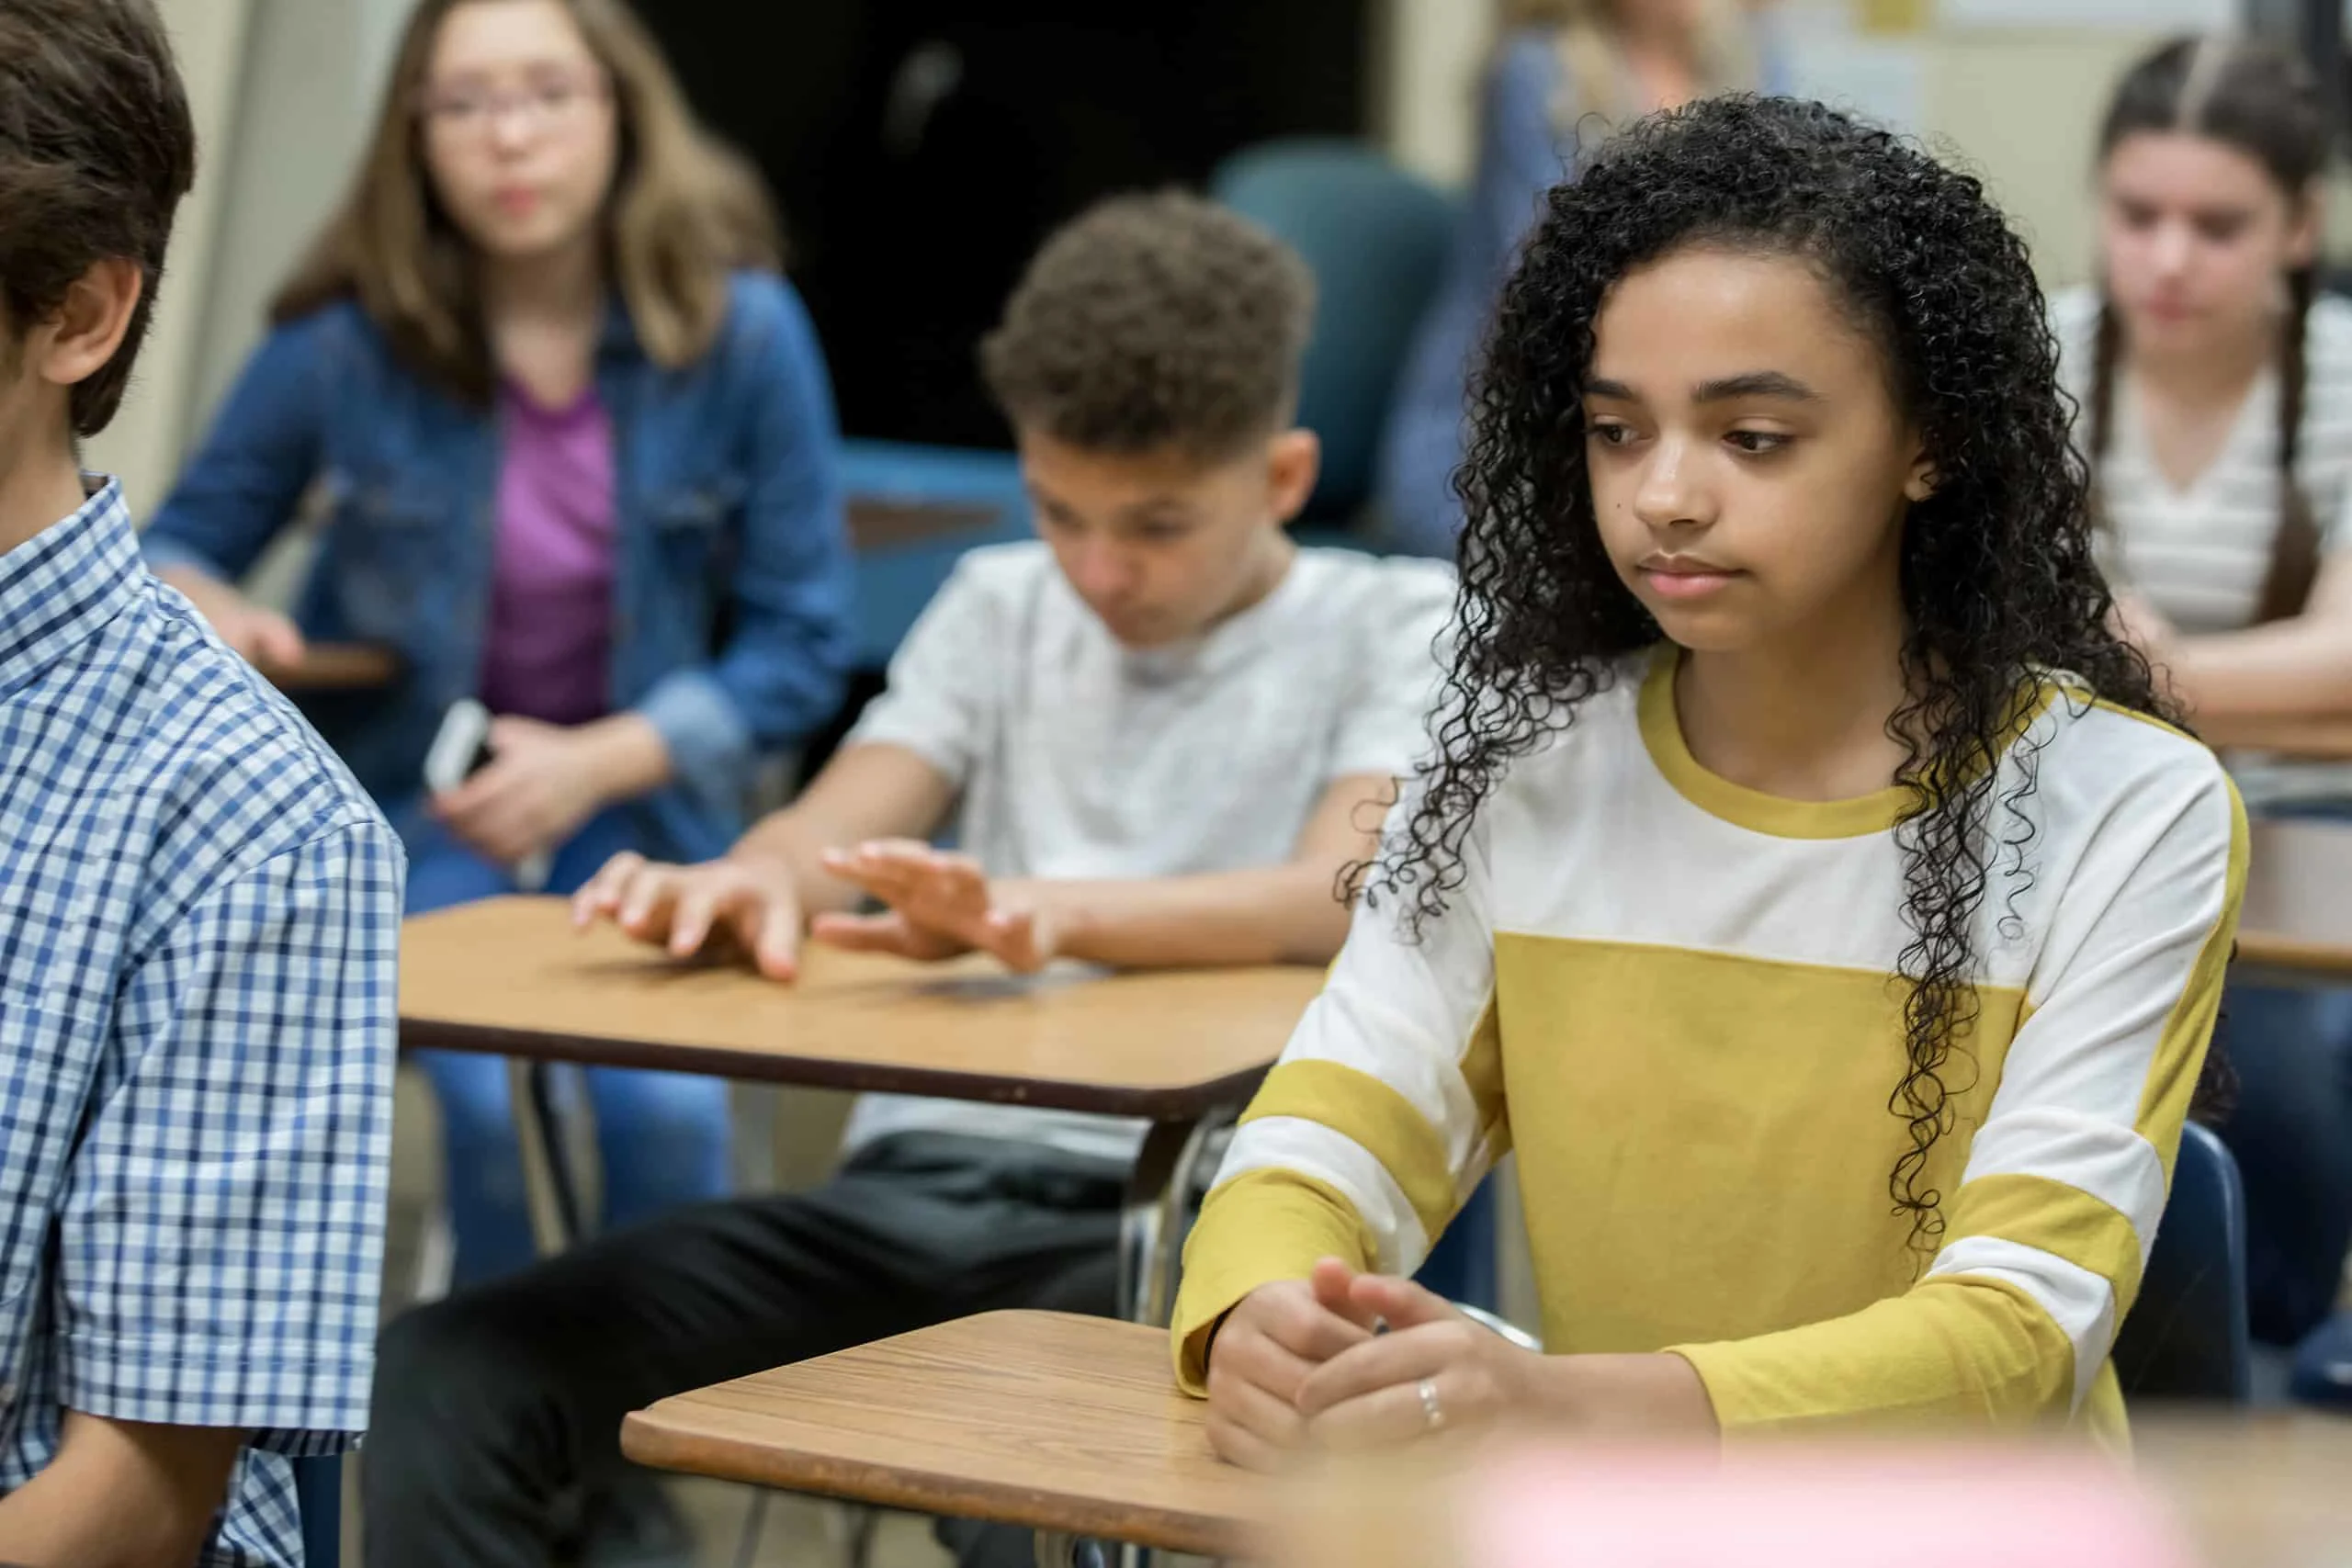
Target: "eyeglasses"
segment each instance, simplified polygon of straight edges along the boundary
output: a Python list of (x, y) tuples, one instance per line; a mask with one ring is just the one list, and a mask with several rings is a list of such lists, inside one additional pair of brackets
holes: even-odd
[(522, 89), (503, 90), (471, 85), (425, 92), (420, 99), (419, 112), (429, 128), (437, 134), (468, 139), (484, 138), (513, 116), (524, 130), (535, 134), (567, 126), (589, 106), (608, 96), (608, 85), (602, 74), (582, 72), (541, 79)]

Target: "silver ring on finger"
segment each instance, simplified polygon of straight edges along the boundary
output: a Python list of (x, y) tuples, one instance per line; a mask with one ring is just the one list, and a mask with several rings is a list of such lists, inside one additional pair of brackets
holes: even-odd
[(1445, 1419), (1438, 1390), (1433, 1379), (1423, 1379), (1418, 1383), (1417, 1392), (1422, 1407), (1425, 1432), (1434, 1432), (1443, 1427)]

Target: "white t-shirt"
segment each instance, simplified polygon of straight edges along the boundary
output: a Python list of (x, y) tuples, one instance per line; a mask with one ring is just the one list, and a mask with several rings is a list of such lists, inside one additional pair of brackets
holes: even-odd
[[(2278, 525), (2278, 381), (2275, 368), (2267, 368), (2253, 385), (2226, 439), (2208, 468), (2187, 489), (2176, 489), (2154, 463), (2128, 378), (2115, 387), (2107, 452), (2099, 467), (2100, 494), (2108, 525), (2101, 556), (2112, 581), (2139, 592), (2184, 632), (2205, 633), (2243, 629), (2257, 614)], [(2352, 301), (2326, 296), (2315, 301), (2307, 319), (2305, 394), (2295, 474), (2329, 553), (2352, 539)], [(2085, 409), (2078, 438), (2086, 448), (2099, 299), (2095, 289), (2076, 288), (2052, 297), (2050, 317), (2061, 348), (2061, 380)]]
[[(970, 551), (915, 626), (891, 664), (887, 691), (868, 706), (846, 744), (890, 743), (917, 752), (959, 786), (958, 843), (994, 876), (1061, 879), (1154, 878), (1280, 864), (1287, 858), (1330, 784), (1351, 774), (1408, 775), (1427, 747), (1427, 720), (1442, 671), (1433, 647), (1452, 609), (1453, 572), (1440, 564), (1305, 548), (1268, 597), (1186, 644), (1136, 652), (1119, 645), (1067, 583), (1044, 543), (1027, 542)], [(852, 1148), (888, 1134), (919, 1130), (1036, 1141), (1087, 1156), (1132, 1158), (1142, 1124), (1127, 1120), (913, 1097), (869, 1096), (855, 1110), (845, 1140)]]

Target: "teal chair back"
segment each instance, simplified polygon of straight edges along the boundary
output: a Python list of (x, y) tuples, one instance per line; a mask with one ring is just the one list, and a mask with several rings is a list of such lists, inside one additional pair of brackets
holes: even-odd
[(2118, 1333), (2111, 1356), (2126, 1399), (2245, 1404), (2251, 1396), (2252, 1365), (2247, 1276), (2245, 1199), (2237, 1163), (2219, 1136), (2192, 1122), (2183, 1132), (2168, 1200), (2134, 1304)]
[(1215, 198), (1272, 231), (1299, 252), (1316, 276), (1319, 305), (1302, 378), (1300, 422), (1321, 435), (1324, 457), (1321, 479), (1308, 510), (1309, 521), (1351, 520), (1371, 494), (1376, 454), (1389, 404), (1414, 334), (1440, 285), (1457, 213), (1453, 199), (1367, 144), (1346, 139), (1308, 138), (1269, 141), (1236, 153), (1216, 170), (1210, 188)]

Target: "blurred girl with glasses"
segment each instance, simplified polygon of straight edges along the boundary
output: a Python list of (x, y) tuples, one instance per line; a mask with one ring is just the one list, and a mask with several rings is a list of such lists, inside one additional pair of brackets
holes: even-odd
[[(715, 855), (737, 836), (756, 763), (831, 716), (849, 654), (847, 564), (830, 384), (808, 319), (778, 268), (775, 221), (754, 174), (697, 126), (651, 39), (619, 0), (424, 0), (411, 18), (368, 152), (348, 197), (274, 302), (273, 325), (146, 537), (151, 565), (264, 670), (298, 665), (309, 641), (363, 641), (396, 650), (401, 672), (388, 689), (318, 701), (311, 716), (404, 833), (412, 914), (515, 889), (518, 867), (538, 862), (549, 891), (567, 892), (618, 852), (690, 862)], [(597, 1069), (589, 1072), (609, 1223), (718, 1192), (728, 1172), (727, 1088), (716, 1079)], [(499, 1060), (420, 1053), (441, 1097), (459, 1277), (477, 1278), (526, 1261), (532, 1247)], [(290, 617), (256, 605), (234, 586), (298, 515), (317, 518), (318, 553)], [(423, 764), (446, 713), (469, 697), (495, 714), (487, 761), (458, 787), (427, 793)]]

